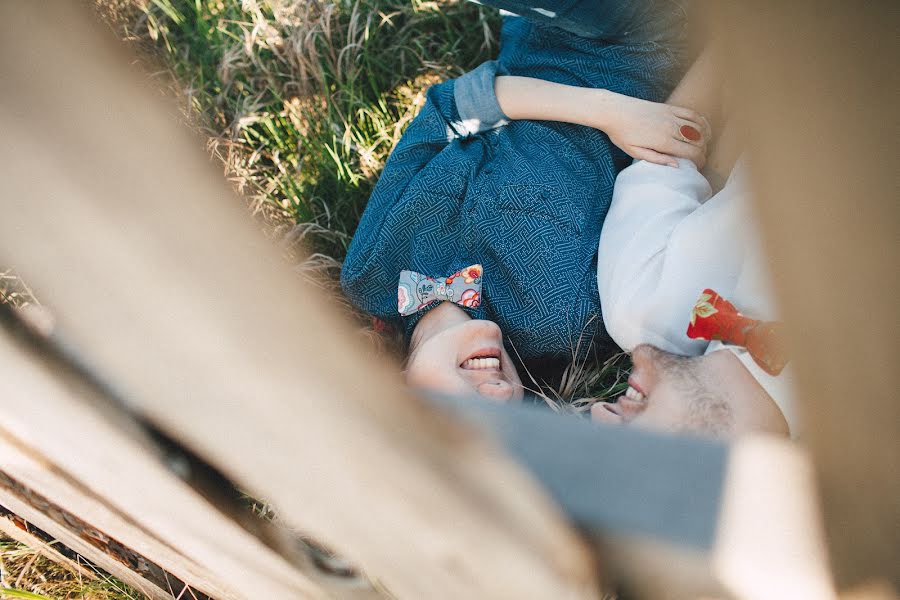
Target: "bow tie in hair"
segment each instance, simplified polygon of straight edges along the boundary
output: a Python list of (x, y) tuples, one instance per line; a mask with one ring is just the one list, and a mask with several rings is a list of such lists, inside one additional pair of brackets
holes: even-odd
[(709, 288), (705, 289), (693, 309), (686, 335), (693, 339), (717, 340), (746, 348), (756, 363), (767, 373), (774, 376), (779, 374), (784, 368), (788, 361), (782, 323), (773, 321), (763, 321), (751, 319), (738, 312), (734, 305)]
[(398, 286), (398, 312), (404, 316), (412, 314), (436, 302), (446, 301), (453, 302), (464, 307), (475, 308), (480, 305), (481, 297), (481, 283), (483, 270), (481, 264), (475, 264), (460, 270), (447, 277), (436, 278), (427, 276), (413, 271), (405, 270), (401, 271)]

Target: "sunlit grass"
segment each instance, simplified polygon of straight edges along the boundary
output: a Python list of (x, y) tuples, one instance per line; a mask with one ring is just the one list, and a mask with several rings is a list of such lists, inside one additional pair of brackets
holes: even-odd
[(272, 224), (314, 223), (319, 227), (304, 240), (311, 249), (341, 261), (369, 195), (389, 153), (422, 104), (424, 90), (434, 82), (461, 74), (489, 57), (496, 48), (492, 32), (496, 30), (497, 16), (475, 5), (459, 1), (377, 0), (366, 2), (300, 0), (275, 2), (200, 0), (150, 0), (141, 4), (140, 24), (119, 25), (120, 34), (127, 35), (172, 76), (179, 101), (190, 119), (208, 134), (210, 151), (224, 162), (226, 176)]

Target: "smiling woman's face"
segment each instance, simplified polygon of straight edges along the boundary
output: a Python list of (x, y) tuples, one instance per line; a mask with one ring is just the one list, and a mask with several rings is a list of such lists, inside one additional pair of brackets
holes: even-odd
[(517, 402), (523, 398), (523, 388), (512, 360), (504, 348), (501, 329), (493, 322), (485, 320), (474, 320), (453, 304), (445, 302), (425, 315), (417, 325), (411, 343), (406, 372), (407, 382), (412, 386), (454, 395), (471, 395), (475, 393), (497, 402)]

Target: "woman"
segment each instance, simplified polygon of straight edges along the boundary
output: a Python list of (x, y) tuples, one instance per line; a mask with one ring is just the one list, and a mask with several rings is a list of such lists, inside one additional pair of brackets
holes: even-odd
[(522, 398), (521, 383), (508, 351), (523, 359), (542, 358), (565, 359), (584, 354), (592, 342), (605, 337), (596, 282), (597, 244), (617, 173), (634, 157), (670, 165), (679, 156), (702, 162), (707, 132), (703, 118), (693, 111), (655, 102), (666, 97), (680, 72), (685, 14), (675, 3), (558, 0), (553, 8), (532, 9), (527, 3), (504, 1), (501, 5), (543, 19), (537, 23), (518, 16), (504, 19), (499, 57), (456, 79), (431, 87), (426, 104), (396, 146), (372, 195), (350, 247), (341, 278), (343, 290), (359, 308), (404, 331), (409, 344), (406, 376), (411, 384), (449, 393), (478, 393), (503, 402)]

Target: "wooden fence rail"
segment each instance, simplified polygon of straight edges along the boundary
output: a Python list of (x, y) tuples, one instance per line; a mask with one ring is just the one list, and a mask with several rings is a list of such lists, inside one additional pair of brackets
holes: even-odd
[[(107, 404), (102, 394), (65, 364), (6, 331), (0, 331), (0, 459), (3, 472), (23, 488), (58, 507), (207, 595), (224, 599), (260, 596), (274, 598), (326, 597), (307, 573), (317, 574), (303, 554), (283, 540), (281, 544), (264, 544), (260, 538), (272, 540), (272, 536), (255, 536), (222, 511), (225, 501), (216, 506), (167, 468), (157, 444), (131, 419)], [(27, 504), (30, 497), (8, 486), (0, 490), (0, 503), (56, 537), (65, 524), (38, 517), (40, 507), (31, 505), (27, 516), (20, 507)], [(139, 589), (147, 589), (122, 573), (122, 564), (110, 567), (108, 559), (100, 564)], [(349, 597), (353, 588), (338, 581), (334, 587)], [(95, 559), (97, 549), (84, 555)]]

